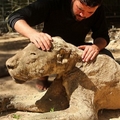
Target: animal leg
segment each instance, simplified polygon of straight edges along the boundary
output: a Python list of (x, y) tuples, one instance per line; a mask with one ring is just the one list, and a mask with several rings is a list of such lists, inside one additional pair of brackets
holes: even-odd
[(62, 78), (58, 79), (55, 79), (52, 84), (48, 90), (45, 94), (40, 100), (36, 101), (36, 105), (40, 111), (41, 112), (50, 112), (52, 110), (57, 111), (65, 109), (69, 107), (69, 101), (67, 95), (67, 94), (63, 85), (62, 84)]

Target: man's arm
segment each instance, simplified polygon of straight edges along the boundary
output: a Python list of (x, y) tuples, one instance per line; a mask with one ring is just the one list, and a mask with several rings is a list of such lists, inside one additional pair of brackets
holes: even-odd
[[(52, 40), (51, 36), (45, 33), (39, 32), (31, 27), (32, 26), (34, 26), (41, 23), (42, 22), (47, 18), (45, 17), (49, 15), (50, 7), (47, 6), (51, 4), (47, 4), (45, 3), (50, 1), (44, 0), (39, 0), (41, 1), (37, 1), (32, 4), (29, 5), (12, 13), (9, 17), (8, 19), (8, 23), (10, 26), (11, 27), (21, 34), (25, 36), (30, 39), (30, 41), (34, 43), (37, 47), (42, 49), (43, 50), (49, 50), (51, 46), (51, 40)], [(42, 1), (42, 5), (41, 3)]]
[(21, 19), (22, 20), (19, 20), (15, 23), (14, 28), (15, 30), (26, 37), (30, 39), (30, 41), (34, 43), (37, 47), (42, 49), (43, 50), (49, 50), (51, 47), (51, 43), (52, 39), (51, 36), (46, 33), (40, 32), (39, 32), (28, 25), (26, 21)]
[(107, 42), (104, 38), (100, 37), (98, 39), (97, 37), (94, 41), (93, 45), (96, 45), (97, 46), (99, 51), (103, 49), (107, 46)]

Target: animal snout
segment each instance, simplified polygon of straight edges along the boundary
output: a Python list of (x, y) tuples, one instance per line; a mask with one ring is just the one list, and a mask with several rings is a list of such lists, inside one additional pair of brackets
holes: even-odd
[(14, 66), (10, 64), (8, 64), (6, 65), (8, 69), (14, 69)]
[(6, 67), (9, 69), (14, 69), (16, 65), (16, 61), (9, 59), (6, 61)]

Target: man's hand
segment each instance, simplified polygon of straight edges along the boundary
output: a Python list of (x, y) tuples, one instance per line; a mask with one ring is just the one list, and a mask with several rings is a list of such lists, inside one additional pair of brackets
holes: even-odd
[(46, 33), (40, 32), (36, 32), (38, 31), (35, 32), (29, 36), (31, 42), (35, 44), (37, 47), (42, 49), (43, 50), (50, 50), (51, 47), (52, 37)]
[(52, 37), (46, 33), (41, 32), (37, 31), (34, 29), (29, 25), (28, 24), (25, 20), (21, 19), (17, 21), (14, 26), (14, 29), (21, 34), (30, 39), (30, 41), (36, 45), (36, 47), (41, 48), (43, 50), (50, 50), (51, 47)]
[(94, 45), (86, 45), (78, 46), (78, 48), (84, 50), (82, 56), (82, 60), (85, 62), (87, 62), (94, 59), (99, 53), (100, 49), (97, 47), (99, 46), (97, 46), (93, 44)]

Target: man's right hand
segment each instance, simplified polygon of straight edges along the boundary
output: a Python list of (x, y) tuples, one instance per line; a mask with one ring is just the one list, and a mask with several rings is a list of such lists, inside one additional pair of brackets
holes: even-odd
[(36, 32), (38, 31), (35, 32), (29, 36), (31, 42), (35, 44), (36, 46), (37, 47), (42, 49), (43, 50), (50, 50), (51, 47), (52, 37), (46, 33), (40, 32)]
[(26, 37), (30, 39), (30, 41), (36, 45), (36, 47), (41, 48), (43, 50), (50, 50), (51, 47), (52, 37), (46, 33), (41, 32), (37, 31), (30, 26), (28, 24), (25, 20), (21, 19), (22, 20), (19, 20), (15, 23), (14, 28), (15, 30)]

